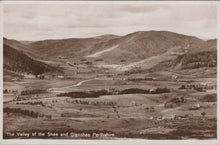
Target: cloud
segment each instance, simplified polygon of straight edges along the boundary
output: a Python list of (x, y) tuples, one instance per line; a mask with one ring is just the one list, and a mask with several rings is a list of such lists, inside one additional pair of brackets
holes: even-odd
[(161, 5), (128, 5), (124, 4), (110, 5), (104, 5), (90, 4), (86, 5), (72, 4), (67, 5), (47, 4), (44, 5), (40, 4), (36, 5), (24, 4), (14, 5), (10, 4), (10, 5), (4, 4), (4, 36), (9, 38), (27, 40), (35, 40), (64, 38), (75, 37), (89, 37), (111, 33), (109, 34), (124, 35), (136, 31), (159, 30), (166, 30), (195, 36), (206, 39), (216, 37), (217, 25), (217, 8), (213, 5)]

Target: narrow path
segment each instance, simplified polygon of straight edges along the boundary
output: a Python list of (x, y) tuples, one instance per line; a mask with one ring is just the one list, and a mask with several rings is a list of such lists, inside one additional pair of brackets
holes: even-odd
[(62, 91), (62, 89), (70, 88), (75, 87), (81, 86), (83, 83), (95, 80), (97, 80), (97, 78), (95, 78), (93, 79), (85, 80), (81, 81), (76, 84), (68, 86), (57, 88), (50, 88), (46, 91), (50, 92), (61, 93), (63, 93), (67, 91)]

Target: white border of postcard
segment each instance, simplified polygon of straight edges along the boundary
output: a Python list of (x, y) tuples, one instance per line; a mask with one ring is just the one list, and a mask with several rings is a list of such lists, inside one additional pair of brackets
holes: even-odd
[[(157, 145), (166, 144), (184, 144), (202, 145), (200, 144), (209, 145), (220, 145), (220, 127), (219, 129), (220, 122), (219, 113), (220, 109), (219, 90), (220, 90), (219, 86), (220, 78), (219, 79), (220, 72), (219, 63), (217, 64), (217, 74), (217, 110), (217, 139), (209, 140), (157, 140), (135, 139), (130, 139), (124, 138), (126, 139), (112, 140), (80, 140), (70, 139), (66, 140), (62, 139), (58, 140), (59, 139), (52, 140), (54, 139), (15, 139), (7, 140), (3, 139), (2, 130), (3, 132), (3, 118), (2, 120), (3, 112), (3, 108), (4, 107), (0, 107), (0, 114), (1, 118), (0, 123), (1, 127), (0, 128), (0, 144), (159, 144)], [(220, 27), (220, 2), (216, 1), (0, 1), (0, 33), (1, 37), (0, 42), (1, 49), (0, 50), (0, 67), (3, 68), (3, 22), (4, 24), (3, 15), (4, 4), (68, 4), (82, 4), (86, 5), (87, 4), (106, 5), (111, 4), (116, 5), (120, 4), (133, 5), (208, 5), (206, 4), (212, 5), (216, 5), (218, 8), (217, 13), (218, 31), (217, 50), (220, 49)], [(0, 88), (0, 100), (1, 106), (3, 106), (3, 69), (1, 69), (0, 81), (1, 79)], [(220, 52), (218, 51), (217, 57), (218, 63), (220, 61)]]

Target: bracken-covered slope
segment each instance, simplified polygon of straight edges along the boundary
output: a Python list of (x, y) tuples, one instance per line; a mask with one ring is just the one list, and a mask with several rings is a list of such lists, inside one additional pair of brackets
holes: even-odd
[(30, 73), (35, 75), (40, 74), (51, 71), (56, 72), (60, 72), (60, 70), (56, 68), (39, 61), (33, 59), (21, 52), (9, 46), (4, 44), (3, 49), (3, 63), (4, 71), (6, 72), (7, 70), (12, 72), (21, 73)]
[(198, 45), (191, 46), (191, 48), (187, 50), (187, 52), (182, 54), (182, 55), (177, 56), (176, 58), (172, 60), (164, 61), (154, 66), (151, 70), (156, 70), (173, 69), (191, 69), (203, 67), (217, 67), (217, 39), (213, 39), (213, 40), (204, 41)]
[(214, 40), (209, 40), (201, 44), (195, 49), (196, 48), (192, 49), (192, 50), (176, 59), (176, 63), (180, 64), (182, 69), (189, 69), (203, 67), (216, 67), (217, 65), (217, 41), (216, 39)]

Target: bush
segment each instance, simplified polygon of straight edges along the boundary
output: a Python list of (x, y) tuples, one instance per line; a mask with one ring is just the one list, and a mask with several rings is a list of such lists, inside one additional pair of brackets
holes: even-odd
[(184, 85), (180, 85), (182, 86), (178, 89), (186, 89), (186, 86)]
[(209, 94), (205, 95), (202, 99), (203, 102), (217, 102), (217, 94)]

